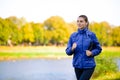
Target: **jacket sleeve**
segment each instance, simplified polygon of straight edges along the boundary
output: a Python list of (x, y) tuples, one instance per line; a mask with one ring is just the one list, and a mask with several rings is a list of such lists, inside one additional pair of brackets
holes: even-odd
[(68, 42), (66, 50), (66, 54), (68, 55), (72, 55), (74, 51), (72, 51), (72, 35), (71, 35)]
[(98, 40), (95, 34), (93, 33), (92, 37), (93, 41), (93, 47), (92, 52), (92, 56), (95, 56), (101, 53), (102, 49)]

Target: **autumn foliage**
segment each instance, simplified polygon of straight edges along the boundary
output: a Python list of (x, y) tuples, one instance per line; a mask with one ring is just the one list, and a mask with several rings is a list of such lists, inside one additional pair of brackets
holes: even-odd
[[(77, 28), (76, 21), (71, 22), (69, 23), (65, 22), (63, 18), (59, 16), (52, 16), (44, 21), (45, 22), (41, 23), (28, 22), (24, 19), (26, 18), (20, 18), (20, 19), (14, 16), (10, 16), (12, 17), (4, 18), (6, 19), (0, 18), (0, 45), (8, 45), (12, 46), (19, 45), (31, 45), (35, 46), (44, 45), (66, 45), (67, 42), (70, 36), (73, 32), (77, 31)], [(93, 31), (97, 35), (99, 42), (100, 40), (101, 45), (106, 46), (120, 46), (120, 26), (113, 26), (106, 22), (96, 23), (98, 22), (91, 22), (89, 26), (89, 29)]]

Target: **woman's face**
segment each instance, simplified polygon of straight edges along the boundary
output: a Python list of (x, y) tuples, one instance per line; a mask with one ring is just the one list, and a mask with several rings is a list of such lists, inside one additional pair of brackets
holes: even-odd
[(84, 29), (87, 25), (88, 24), (84, 19), (83, 17), (78, 17), (77, 22), (77, 23), (79, 29)]

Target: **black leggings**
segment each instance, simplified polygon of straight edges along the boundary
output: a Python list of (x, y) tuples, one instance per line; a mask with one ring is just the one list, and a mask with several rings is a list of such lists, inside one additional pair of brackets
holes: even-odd
[(75, 73), (77, 78), (77, 80), (90, 80), (91, 77), (93, 73), (95, 68), (84, 69), (74, 68), (75, 69)]

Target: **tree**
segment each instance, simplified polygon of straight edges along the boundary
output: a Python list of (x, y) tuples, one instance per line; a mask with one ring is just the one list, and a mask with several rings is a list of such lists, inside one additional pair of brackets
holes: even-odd
[(34, 36), (35, 38), (33, 31), (33, 29), (30, 23), (25, 24), (21, 29), (22, 29), (23, 40), (23, 43), (33, 43), (35, 41), (34, 38), (35, 40)]
[(65, 24), (67, 23), (63, 20), (64, 19), (58, 16), (53, 16), (51, 17), (44, 22), (44, 24), (45, 28), (44, 26), (45, 30), (52, 32), (51, 33), (50, 38), (51, 36), (50, 41), (50, 43), (55, 44), (61, 44), (66, 42), (67, 40), (69, 31), (68, 30), (68, 24)]
[(9, 20), (19, 28), (20, 28), (27, 23), (26, 19), (23, 17), (22, 16), (19, 20), (18, 18), (14, 16), (11, 16), (5, 19)]
[(98, 37), (98, 41), (99, 40), (101, 45), (107, 46), (112, 45), (111, 31), (112, 33), (110, 25), (106, 22), (96, 23), (98, 22), (92, 22), (89, 27), (96, 35)]
[(9, 36), (8, 40), (11, 40), (12, 44), (16, 44), (15, 45), (19, 44), (20, 41), (21, 43), (22, 39), (21, 40), (20, 35), (17, 25), (12, 22), (11, 20), (7, 19), (5, 19), (6, 22), (9, 26)]
[(120, 26), (119, 26), (117, 27), (116, 27), (112, 29), (113, 33), (112, 32), (113, 42), (114, 44), (112, 45), (116, 46), (120, 46)]
[(8, 24), (4, 19), (0, 18), (0, 45), (7, 45), (7, 42), (10, 36), (11, 32), (11, 30), (9, 26), (9, 22)]
[(35, 41), (34, 44), (37, 45), (44, 44), (44, 33), (43, 24), (41, 23), (31, 23), (33, 31)]

